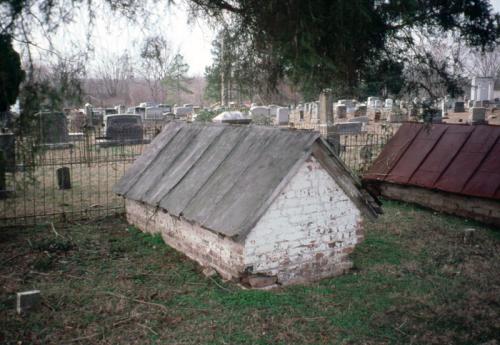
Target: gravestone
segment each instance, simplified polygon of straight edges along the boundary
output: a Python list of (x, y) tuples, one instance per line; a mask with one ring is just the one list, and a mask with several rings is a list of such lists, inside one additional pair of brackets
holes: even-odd
[(354, 113), (354, 117), (359, 117), (368, 115), (367, 114), (367, 106), (363, 105), (358, 105)]
[(333, 131), (338, 134), (344, 134), (342, 135), (349, 134), (358, 134), (361, 132), (363, 124), (362, 122), (337, 122), (339, 123), (335, 123), (333, 127), (334, 127)]
[(391, 99), (389, 98), (385, 100), (384, 107), (387, 108), (392, 108), (394, 104), (394, 101)]
[(485, 123), (486, 119), (486, 108), (474, 107), (470, 109), (470, 112), (468, 122), (471, 124), (481, 124)]
[(345, 105), (336, 105), (335, 114), (336, 112), (336, 117), (339, 119), (345, 119), (347, 115), (347, 110)]
[(465, 107), (464, 102), (458, 101), (454, 103), (453, 112), (457, 113), (460, 112), (465, 112)]
[(276, 123), (279, 125), (287, 125), (289, 121), (289, 114), (290, 112), (288, 108), (284, 107), (280, 107), (276, 109)]
[(474, 101), (473, 106), (474, 107), (479, 108), (483, 107), (483, 105), (482, 101)]
[(63, 167), (56, 170), (57, 175), (58, 187), (60, 190), (71, 189), (70, 169), (67, 167)]
[(387, 122), (392, 123), (398, 123), (403, 122), (408, 120), (407, 117), (408, 116), (401, 111), (395, 111), (388, 114), (387, 121)]
[(269, 117), (270, 115), (270, 110), (268, 107), (262, 106), (257, 106), (250, 108), (250, 113), (252, 117), (255, 116), (261, 117), (262, 116)]
[(69, 139), (66, 116), (60, 112), (41, 112), (35, 115), (37, 116), (39, 127), (40, 142), (44, 144), (55, 144), (68, 143)]
[(370, 108), (374, 108), (376, 105), (376, 101), (380, 101), (381, 100), (377, 97), (374, 97), (372, 96), (367, 98), (367, 107)]
[(104, 120), (104, 130), (105, 136), (107, 140), (130, 141), (142, 141), (143, 137), (143, 126), (142, 121), (140, 115), (107, 115)]
[(116, 107), (115, 105), (116, 113), (117, 114), (124, 114), (126, 111), (126, 107), (123, 105), (117, 105)]
[(216, 122), (220, 123), (225, 122), (239, 120), (250, 120), (245, 118), (245, 117), (241, 112), (237, 111), (225, 111), (215, 116), (212, 120), (212, 122)]
[(321, 92), (321, 93), (319, 97), (319, 120), (321, 124), (330, 124), (334, 122), (333, 109), (332, 105), (333, 103), (333, 98), (331, 90), (327, 89), (326, 89)]
[(442, 117), (446, 117), (448, 113), (448, 104), (446, 99), (443, 99), (441, 102), (441, 113)]
[(367, 116), (360, 116), (358, 117), (353, 118), (347, 121), (350, 122), (356, 122), (367, 123), (365, 124), (369, 123), (369, 117)]
[(192, 108), (188, 107), (175, 107), (174, 109), (174, 113), (176, 117), (176, 118), (183, 119), (187, 119), (192, 113)]
[(145, 110), (144, 119), (147, 120), (162, 120), (163, 118), (164, 109), (159, 107), (147, 107)]

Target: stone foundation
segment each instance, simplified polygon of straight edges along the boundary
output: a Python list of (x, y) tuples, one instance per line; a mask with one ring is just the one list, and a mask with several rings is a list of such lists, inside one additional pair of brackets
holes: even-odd
[(380, 183), (378, 187), (380, 194), (390, 199), (399, 200), (417, 204), (438, 211), (450, 214), (473, 219), (485, 223), (500, 226), (500, 202), (497, 201), (442, 192), (438, 191), (434, 191), (422, 188), (408, 186), (404, 186), (388, 183)]
[(225, 237), (195, 225), (193, 225), (184, 220), (176, 218), (161, 210), (142, 203), (130, 200), (126, 200), (126, 209), (127, 221), (143, 231), (152, 234), (160, 234), (166, 243), (175, 249), (183, 253), (187, 256), (201, 265), (213, 267), (224, 279), (233, 280), (238, 279), (244, 269), (243, 260), (243, 245)]

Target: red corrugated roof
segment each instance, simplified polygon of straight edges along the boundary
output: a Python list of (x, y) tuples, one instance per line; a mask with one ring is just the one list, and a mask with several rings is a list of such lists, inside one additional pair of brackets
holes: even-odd
[(366, 181), (383, 181), (416, 186), (459, 194), (500, 200), (500, 126), (483, 125), (439, 124), (428, 125), (420, 123), (405, 123), (385, 147), (380, 155), (362, 179)]

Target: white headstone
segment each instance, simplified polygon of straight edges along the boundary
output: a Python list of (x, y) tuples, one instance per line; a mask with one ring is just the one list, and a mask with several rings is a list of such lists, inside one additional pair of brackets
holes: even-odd
[(284, 125), (288, 124), (289, 120), (289, 115), (290, 113), (288, 108), (284, 107), (278, 107), (276, 110), (276, 123), (279, 125)]
[(270, 115), (270, 110), (268, 107), (262, 106), (256, 106), (250, 108), (250, 113), (252, 117), (255, 116), (262, 116), (269, 117)]
[(473, 77), (471, 85), (471, 100), (475, 101), (494, 100), (494, 79), (490, 77)]

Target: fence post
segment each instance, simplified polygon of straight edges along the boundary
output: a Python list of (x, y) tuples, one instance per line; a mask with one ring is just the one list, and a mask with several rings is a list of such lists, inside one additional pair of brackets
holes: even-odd
[(0, 150), (0, 193), (4, 192), (6, 189), (6, 176), (5, 178), (6, 172), (6, 161), (4, 155), (4, 151), (2, 150)]

